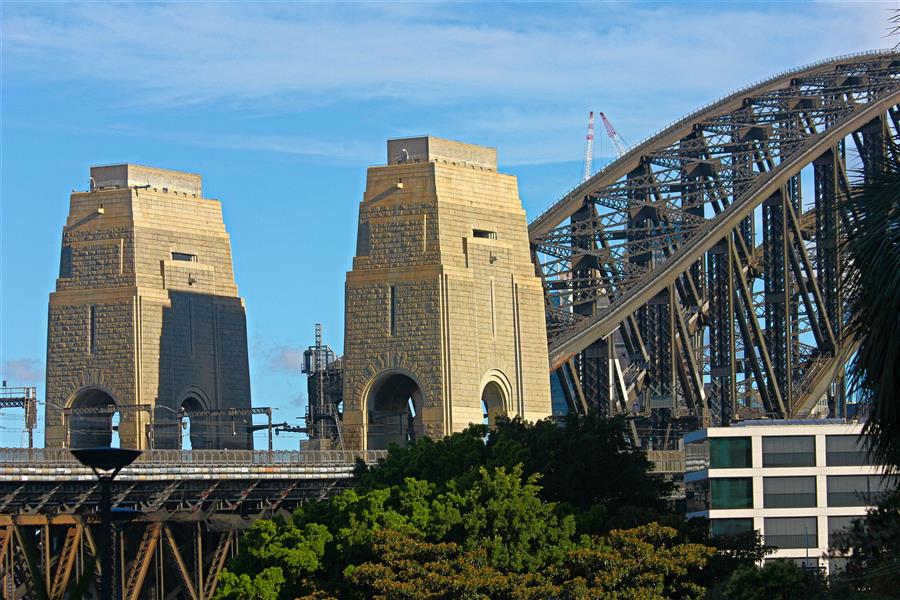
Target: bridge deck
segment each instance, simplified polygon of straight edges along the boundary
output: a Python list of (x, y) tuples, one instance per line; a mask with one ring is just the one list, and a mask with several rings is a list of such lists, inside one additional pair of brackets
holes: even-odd
[[(183, 450), (150, 450), (144, 452), (134, 464), (124, 469), (116, 478), (116, 482), (151, 481), (170, 481), (178, 478), (195, 480), (302, 479), (339, 479), (351, 477), (357, 458), (372, 464), (387, 455), (386, 451), (355, 452), (351, 451), (303, 451)], [(80, 464), (67, 449), (42, 449), (0, 448), (0, 482), (55, 482), (96, 481), (96, 477), (90, 469)]]

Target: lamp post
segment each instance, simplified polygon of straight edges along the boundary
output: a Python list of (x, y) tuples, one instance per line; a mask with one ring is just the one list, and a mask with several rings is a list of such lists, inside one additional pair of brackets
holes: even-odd
[(804, 570), (808, 570), (809, 566), (809, 546), (808, 541), (809, 543), (809, 537), (808, 528), (804, 525), (804, 534), (805, 540), (804, 544), (806, 549), (806, 557), (804, 563)]
[(70, 451), (80, 463), (91, 468), (94, 473), (98, 478), (101, 490), (100, 509), (101, 514), (100, 533), (100, 558), (101, 566), (100, 589), (100, 598), (107, 600), (112, 598), (112, 574), (114, 570), (114, 563), (112, 549), (112, 525), (111, 484), (122, 468), (129, 465), (141, 454), (140, 450), (105, 447), (76, 449)]

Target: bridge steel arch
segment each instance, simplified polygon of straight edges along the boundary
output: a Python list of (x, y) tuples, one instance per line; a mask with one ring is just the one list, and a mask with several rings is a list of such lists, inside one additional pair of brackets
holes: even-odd
[(857, 346), (845, 331), (849, 293), (841, 286), (842, 241), (853, 230), (855, 218), (842, 202), (857, 179), (869, 177), (885, 153), (900, 157), (900, 52), (875, 51), (835, 58), (775, 76), (700, 109), (643, 142), (564, 196), (529, 225), (532, 257), (545, 289), (550, 364), (573, 410), (630, 414), (635, 438), (656, 448), (673, 446), (681, 431), (754, 416), (799, 417), (845, 415), (844, 366)]

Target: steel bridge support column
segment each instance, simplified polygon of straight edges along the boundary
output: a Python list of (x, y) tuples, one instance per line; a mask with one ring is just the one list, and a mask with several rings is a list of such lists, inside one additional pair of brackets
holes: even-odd
[[(581, 387), (588, 410), (594, 410), (606, 417), (609, 413), (611, 399), (608, 392), (609, 387), (608, 382), (604, 382), (604, 373), (608, 371), (608, 365), (602, 356), (603, 340), (593, 344), (579, 355), (576, 361), (577, 371), (581, 381)], [(598, 280), (598, 265), (587, 256), (572, 264), (573, 288), (573, 312), (585, 316), (592, 316), (596, 310), (596, 301), (593, 295), (594, 282)], [(573, 254), (595, 251), (597, 246), (591, 229), (591, 233), (572, 237)], [(572, 216), (572, 222), (587, 221), (596, 217), (596, 208), (586, 199), (582, 207)], [(588, 292), (587, 298), (579, 298), (581, 290)], [(578, 411), (579, 406), (570, 407)]]
[(613, 409), (613, 399), (610, 395), (610, 379), (609, 375), (610, 363), (605, 340), (599, 340), (582, 352), (580, 358), (581, 368), (582, 387), (588, 409), (597, 412), (600, 416), (608, 417)]
[(711, 426), (727, 426), (733, 417), (736, 400), (735, 347), (734, 323), (732, 258), (729, 253), (731, 246), (724, 241), (707, 253), (708, 268), (710, 371), (711, 382), (710, 397)]
[(5, 600), (12, 600), (15, 586), (14, 570), (15, 566), (13, 544), (14, 544), (12, 526), (7, 526), (0, 529), (0, 570), (0, 583), (2, 583), (2, 598)]
[[(635, 314), (636, 331), (643, 341), (646, 352), (648, 382), (643, 395), (645, 412), (650, 414), (651, 422), (668, 422), (676, 404), (673, 361), (674, 323), (671, 312), (671, 285), (650, 302), (637, 310)], [(644, 164), (628, 174), (629, 185), (628, 198), (629, 213), (628, 220), (629, 261), (644, 270), (651, 270), (655, 261), (653, 248), (644, 248), (644, 239), (652, 235), (656, 227), (655, 212), (642, 181), (648, 176), (649, 166)]]
[(651, 393), (650, 408), (670, 410), (676, 409), (675, 384), (675, 371), (672, 356), (675, 330), (673, 311), (673, 300), (672, 296), (673, 286), (669, 286), (648, 303), (644, 312), (644, 321), (642, 326), (650, 355)]
[[(879, 116), (862, 127), (859, 132), (863, 142), (858, 148), (864, 167), (864, 180), (867, 182), (871, 181), (876, 170), (883, 167), (888, 137), (887, 124), (883, 116)], [(854, 138), (858, 139), (855, 133)]]
[[(827, 317), (827, 322), (820, 318), (820, 327), (825, 328), (830, 325), (834, 337), (840, 345), (842, 339), (843, 303), (841, 284), (841, 256), (840, 247), (841, 229), (839, 189), (838, 184), (838, 161), (841, 154), (839, 148), (835, 147), (824, 154), (813, 162), (814, 176), (816, 228), (816, 274), (823, 297), (824, 306), (820, 308)], [(846, 417), (844, 380), (842, 375), (836, 382), (829, 394), (828, 403), (830, 417)]]
[[(786, 410), (790, 412), (791, 402), (791, 328), (793, 321), (790, 315), (791, 307), (791, 289), (790, 272), (786, 269), (788, 248), (788, 238), (786, 234), (786, 208), (784, 203), (789, 201), (790, 192), (784, 187), (763, 202), (762, 212), (764, 235), (764, 270), (765, 340), (775, 377), (775, 382), (769, 382), (770, 387), (778, 386)], [(777, 415), (783, 417), (789, 415)]]

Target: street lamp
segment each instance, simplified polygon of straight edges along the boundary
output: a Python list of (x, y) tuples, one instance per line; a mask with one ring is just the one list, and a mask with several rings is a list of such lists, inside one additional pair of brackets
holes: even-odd
[(112, 598), (112, 575), (114, 568), (112, 549), (112, 537), (111, 524), (112, 518), (111, 495), (111, 483), (121, 470), (136, 460), (141, 453), (139, 450), (107, 447), (77, 449), (69, 450), (80, 463), (90, 468), (98, 478), (101, 490), (100, 510), (101, 514), (100, 532), (101, 546), (101, 557), (100, 598), (105, 600)]

